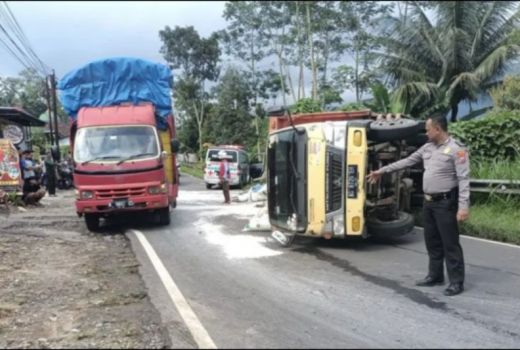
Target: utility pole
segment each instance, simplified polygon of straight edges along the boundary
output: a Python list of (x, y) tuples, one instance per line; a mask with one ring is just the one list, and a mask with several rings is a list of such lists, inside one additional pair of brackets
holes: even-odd
[(53, 129), (52, 124), (52, 117), (50, 99), (49, 81), (49, 77), (46, 77), (45, 81), (46, 93), (47, 111), (48, 115), (49, 129), (50, 142), (51, 146), (54, 144)]
[(51, 77), (51, 85), (53, 96), (53, 112), (54, 116), (55, 136), (55, 144), (57, 148), (57, 161), (59, 162), (61, 159), (59, 144), (59, 131), (58, 127), (57, 108), (57, 95), (56, 88), (55, 73), (54, 69), (53, 69)]

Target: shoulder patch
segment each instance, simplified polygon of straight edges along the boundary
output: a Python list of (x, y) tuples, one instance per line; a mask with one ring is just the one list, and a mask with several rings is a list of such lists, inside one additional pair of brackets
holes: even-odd
[(467, 151), (462, 149), (456, 152), (456, 161), (458, 164), (462, 164), (466, 162), (467, 158)]

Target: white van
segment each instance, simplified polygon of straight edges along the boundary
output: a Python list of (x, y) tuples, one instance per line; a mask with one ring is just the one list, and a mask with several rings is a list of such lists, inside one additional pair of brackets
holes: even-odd
[(222, 145), (209, 148), (206, 154), (204, 174), (204, 179), (207, 189), (210, 189), (214, 185), (219, 185), (220, 182), (218, 173), (221, 159), (220, 160), (218, 153), (222, 150), (226, 152), (230, 170), (230, 186), (237, 186), (241, 188), (246, 184), (250, 182), (250, 173), (249, 175), (250, 165), (249, 158), (246, 152), (241, 146), (229, 145)]

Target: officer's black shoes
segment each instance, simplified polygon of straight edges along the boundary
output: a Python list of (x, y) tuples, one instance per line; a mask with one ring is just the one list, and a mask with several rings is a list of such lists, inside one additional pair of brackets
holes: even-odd
[(451, 283), (448, 287), (444, 292), (444, 295), (449, 296), (453, 296), (462, 293), (464, 289), (463, 284), (463, 283), (458, 282), (460, 283)]
[(416, 281), (415, 285), (418, 286), (431, 286), (440, 285), (444, 284), (444, 279), (443, 277), (439, 277), (435, 278), (431, 276), (428, 276), (422, 280)]

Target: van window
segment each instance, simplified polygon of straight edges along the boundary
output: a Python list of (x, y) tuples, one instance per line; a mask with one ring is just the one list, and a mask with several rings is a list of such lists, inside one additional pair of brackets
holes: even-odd
[(248, 157), (246, 153), (242, 152), (240, 152), (239, 155), (240, 163), (248, 163)]
[[(208, 150), (207, 161), (220, 161), (218, 154), (221, 150), (217, 149)], [(238, 158), (237, 153), (236, 151), (225, 150), (226, 154), (227, 154), (228, 158), (227, 158), (229, 162), (236, 163)]]

